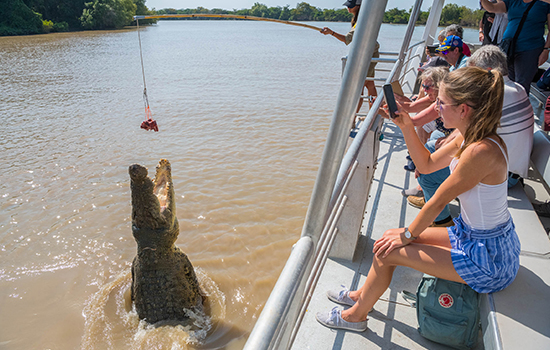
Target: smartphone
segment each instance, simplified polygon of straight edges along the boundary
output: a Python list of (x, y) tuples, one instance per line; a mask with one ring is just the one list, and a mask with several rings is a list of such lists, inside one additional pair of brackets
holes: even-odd
[(438, 46), (439, 45), (427, 45), (430, 55), (433, 55), (437, 52), (435, 51)]
[(390, 118), (394, 119), (397, 115), (397, 106), (392, 86), (391, 84), (385, 84), (383, 87), (383, 91), (390, 115)]

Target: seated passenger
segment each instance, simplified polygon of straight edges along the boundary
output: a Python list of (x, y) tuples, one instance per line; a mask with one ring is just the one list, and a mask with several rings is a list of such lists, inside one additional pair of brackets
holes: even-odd
[(455, 35), (450, 35), (446, 37), (444, 42), (440, 44), (436, 51), (442, 54), (445, 59), (451, 66), (449, 70), (452, 71), (466, 66), (466, 63), (469, 57), (465, 55), (463, 51), (463, 42), (461, 38)]
[[(396, 99), (407, 113), (416, 113), (420, 114), (425, 110), (431, 113), (433, 109), (432, 105), (435, 103), (438, 93), (440, 83), (448, 73), (447, 68), (437, 67), (432, 67), (425, 70), (421, 77), (421, 87), (425, 94), (425, 96), (414, 101), (410, 101), (407, 97), (396, 95)], [(450, 134), (451, 130), (444, 128), (443, 122), (439, 116), (434, 120), (422, 126), (416, 122), (416, 115), (411, 118), (417, 128), (417, 132), (422, 142), (426, 142), (431, 133), (436, 130), (439, 130), (445, 134)]]
[(502, 138), (506, 144), (509, 157), (509, 187), (515, 185), (521, 178), (525, 178), (528, 173), (530, 158), (533, 142), (534, 122), (535, 124), (533, 108), (525, 91), (520, 84), (512, 81), (508, 76), (508, 72), (507, 59), (505, 55), (497, 46), (491, 45), (486, 45), (477, 50), (468, 61), (468, 66), (475, 66), (486, 69), (491, 69), (499, 71), (504, 77), (504, 99), (502, 115), (497, 133)]
[[(427, 61), (421, 65), (418, 69), (421, 72), (430, 67), (438, 67), (440, 66), (445, 67), (449, 67), (449, 63), (440, 55), (436, 54), (431, 54), (427, 45), (426, 47), (426, 53)], [(445, 34), (445, 30), (441, 30), (438, 36), (438, 41), (437, 45), (440, 45), (446, 38)]]
[[(508, 68), (506, 56), (497, 46), (487, 45), (477, 50), (467, 63), (471, 66), (476, 66), (487, 69), (498, 70), (504, 77), (504, 103), (500, 125), (496, 132), (506, 143), (510, 160), (508, 186), (512, 187), (523, 177), (527, 176), (533, 141), (534, 115), (531, 104), (522, 86), (512, 81), (507, 76)], [(414, 195), (415, 190), (405, 190), (404, 195), (411, 194), (406, 198), (410, 205), (421, 208), (439, 186), (448, 176), (443, 169), (435, 174), (422, 174), (417, 178), (422, 188), (422, 195)]]
[[(452, 66), (448, 70), (451, 71), (465, 66), (469, 58), (462, 53), (462, 40), (457, 36), (448, 36), (436, 50), (442, 54), (447, 62)], [(432, 108), (427, 108), (422, 112), (413, 117), (413, 120), (416, 126), (421, 126), (438, 118), (437, 112), (435, 110), (435, 104), (432, 104)]]
[[(462, 40), (463, 38), (463, 31), (464, 31), (462, 26), (455, 24), (454, 24), (447, 26), (445, 29), (445, 36), (447, 37), (451, 35), (459, 36)], [(471, 51), (469, 47), (466, 43), (463, 42), (462, 46), (463, 52), (467, 57), (471, 57)]]
[[(496, 133), (501, 117), (504, 91), (504, 80), (497, 70), (489, 71), (476, 67), (467, 67), (448, 74), (440, 88), (437, 104), (437, 108), (447, 128), (456, 128), (461, 132), (454, 140), (431, 154), (419, 140), (409, 116), (401, 108), (393, 121), (401, 128), (409, 151), (418, 168), (425, 172), (432, 172), (445, 167), (451, 167), (451, 174), (408, 227), (388, 230), (373, 246), (373, 261), (365, 282), (358, 291), (329, 291), (327, 295), (331, 301), (351, 307), (343, 311), (336, 307), (331, 311), (318, 313), (316, 318), (324, 326), (355, 331), (365, 331), (367, 327), (367, 315), (390, 284), (396, 266), (406, 266), (437, 277), (466, 284), (480, 293), (496, 292), (505, 288), (514, 280), (519, 268), (520, 244), (508, 209), (507, 192), (507, 176), (508, 162), (505, 143)], [(461, 203), (461, 216), (455, 220), (456, 226), (448, 228), (428, 228), (446, 203), (458, 196)]]

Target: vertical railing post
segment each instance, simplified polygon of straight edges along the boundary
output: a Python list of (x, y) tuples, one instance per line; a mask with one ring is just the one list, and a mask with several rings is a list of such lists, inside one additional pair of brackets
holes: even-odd
[[(441, 15), (441, 11), (444, 4), (444, 0), (433, 0), (429, 16), (422, 37), (422, 41), (424, 41), (424, 44), (420, 45), (415, 49), (414, 56), (418, 55), (419, 56), (414, 58), (408, 63), (412, 66), (418, 67), (421, 62), (421, 57), (423, 57), (423, 53), (427, 44), (431, 44), (431, 38), (435, 37), (436, 33), (439, 23)], [(408, 82), (415, 81), (417, 73), (415, 72), (405, 70), (403, 81)], [(408, 86), (405, 90), (413, 92), (415, 86)]]
[(326, 219), (333, 188), (335, 184), (338, 171), (346, 146), (349, 135), (349, 131), (353, 116), (356, 110), (375, 46), (385, 9), (388, 0), (368, 0), (363, 2), (347, 62), (345, 67), (341, 86), (323, 154), (318, 175), (316, 180), (301, 236), (311, 236), (316, 243)]
[[(408, 52), (408, 48), (413, 34), (415, 25), (419, 15), (423, 0), (416, 0), (416, 1), (411, 12), (404, 40), (403, 40), (401, 49), (399, 53), (399, 60), (404, 63), (405, 60), (405, 56)], [(401, 66), (395, 76), (398, 77), (401, 75)]]

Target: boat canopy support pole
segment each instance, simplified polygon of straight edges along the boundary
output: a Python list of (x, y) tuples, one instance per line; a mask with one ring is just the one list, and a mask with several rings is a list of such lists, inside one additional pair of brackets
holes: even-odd
[[(429, 16), (427, 20), (422, 39), (423, 44), (418, 46), (415, 52), (412, 56), (413, 58), (406, 65), (402, 81), (407, 82), (416, 81), (416, 67), (419, 67), (421, 60), (424, 55), (426, 45), (431, 44), (433, 39), (437, 36), (436, 30), (437, 31), (441, 16), (442, 9), (445, 2), (444, 0), (433, 0)], [(404, 90), (415, 91), (416, 86), (403, 86)], [(415, 69), (408, 69), (408, 67), (412, 67)]]

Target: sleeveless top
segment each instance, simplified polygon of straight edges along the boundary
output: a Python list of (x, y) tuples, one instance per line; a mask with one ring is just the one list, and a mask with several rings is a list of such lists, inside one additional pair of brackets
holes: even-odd
[[(510, 218), (507, 196), (508, 183), (507, 179), (500, 184), (494, 185), (485, 184), (481, 182), (471, 189), (459, 195), (461, 215), (465, 223), (474, 229), (483, 230), (492, 229), (507, 222)], [(460, 160), (454, 157), (449, 166), (451, 174)], [(505, 151), (498, 142), (490, 138), (487, 138), (497, 144), (504, 156), (508, 167), (508, 159)]]

